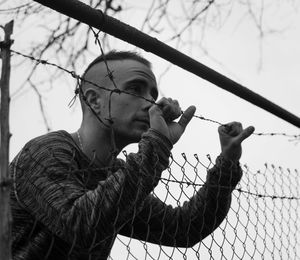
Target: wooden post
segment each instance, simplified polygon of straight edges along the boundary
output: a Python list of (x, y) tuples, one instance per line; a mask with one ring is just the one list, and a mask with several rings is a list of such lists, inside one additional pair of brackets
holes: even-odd
[(10, 188), (11, 184), (8, 167), (9, 163), (9, 141), (10, 137), (9, 126), (9, 104), (10, 100), (9, 93), (10, 65), (10, 54), (11, 56), (10, 48), (12, 41), (10, 37), (13, 31), (13, 20), (4, 26), (4, 41), (0, 42), (1, 55), (2, 63), (2, 67), (0, 85), (1, 92), (0, 115), (1, 122), (0, 157), (0, 260), (9, 260), (12, 258), (11, 253), (11, 215), (9, 203)]

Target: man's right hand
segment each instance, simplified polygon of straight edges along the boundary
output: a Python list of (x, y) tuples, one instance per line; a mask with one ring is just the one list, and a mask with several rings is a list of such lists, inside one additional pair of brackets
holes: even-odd
[[(196, 110), (195, 106), (190, 106), (182, 115), (180, 107), (177, 100), (173, 100), (170, 98), (162, 98), (155, 104), (149, 109), (150, 123), (150, 127), (164, 135), (174, 144), (179, 140), (183, 133), (186, 127), (192, 118)], [(178, 122), (172, 121), (180, 117)]]

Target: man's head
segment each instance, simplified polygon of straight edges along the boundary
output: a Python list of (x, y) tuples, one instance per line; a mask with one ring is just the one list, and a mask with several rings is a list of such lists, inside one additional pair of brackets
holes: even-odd
[[(96, 117), (95, 114), (108, 126), (110, 118), (113, 122), (112, 126), (114, 130), (117, 141), (128, 144), (139, 141), (141, 134), (149, 128), (149, 118), (148, 111), (152, 104), (144, 99), (152, 100), (156, 100), (158, 94), (156, 80), (151, 68), (151, 63), (139, 55), (132, 52), (119, 52), (113, 51), (105, 55), (100, 56), (93, 61), (84, 72), (83, 77), (86, 81), (83, 81), (81, 87), (82, 92), (81, 99), (84, 121), (92, 127), (96, 127), (103, 130), (108, 127), (103, 126)], [(122, 93), (112, 92), (99, 88), (98, 86), (112, 90), (117, 87)], [(107, 67), (112, 72), (113, 80), (109, 77)], [(83, 99), (83, 95), (89, 105), (87, 106)], [(121, 91), (125, 91), (131, 94), (126, 94)]]

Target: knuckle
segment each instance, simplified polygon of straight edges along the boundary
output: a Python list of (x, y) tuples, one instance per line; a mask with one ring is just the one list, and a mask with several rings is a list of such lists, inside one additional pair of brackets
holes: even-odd
[(159, 101), (159, 103), (162, 103), (163, 104), (167, 102), (167, 98), (166, 97), (162, 97)]

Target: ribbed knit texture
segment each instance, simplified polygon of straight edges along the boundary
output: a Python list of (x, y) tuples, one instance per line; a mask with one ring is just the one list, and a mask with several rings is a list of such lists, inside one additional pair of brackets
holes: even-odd
[(139, 144), (139, 152), (128, 154), (126, 162), (117, 158), (112, 167), (99, 169), (82, 152), (74, 142), (70, 134), (64, 131), (53, 132), (36, 138), (27, 143), (10, 165), (11, 175), (14, 180), (14, 184), (11, 194), (11, 202), (13, 221), (12, 233), (13, 237), (12, 249), (14, 260), (36, 260), (46, 259), (55, 260), (70, 259), (74, 260), (93, 259), (107, 259), (117, 234), (128, 236), (150, 242), (168, 246), (189, 247), (200, 241), (215, 229), (222, 221), (226, 215), (230, 206), (231, 193), (241, 176), (242, 172), (239, 165), (232, 165), (219, 157), (215, 165), (208, 173), (207, 182), (189, 202), (185, 202), (183, 206), (175, 208), (167, 205), (151, 194), (158, 182), (162, 172), (168, 165), (168, 160), (172, 146), (168, 139), (150, 128), (143, 136)]

